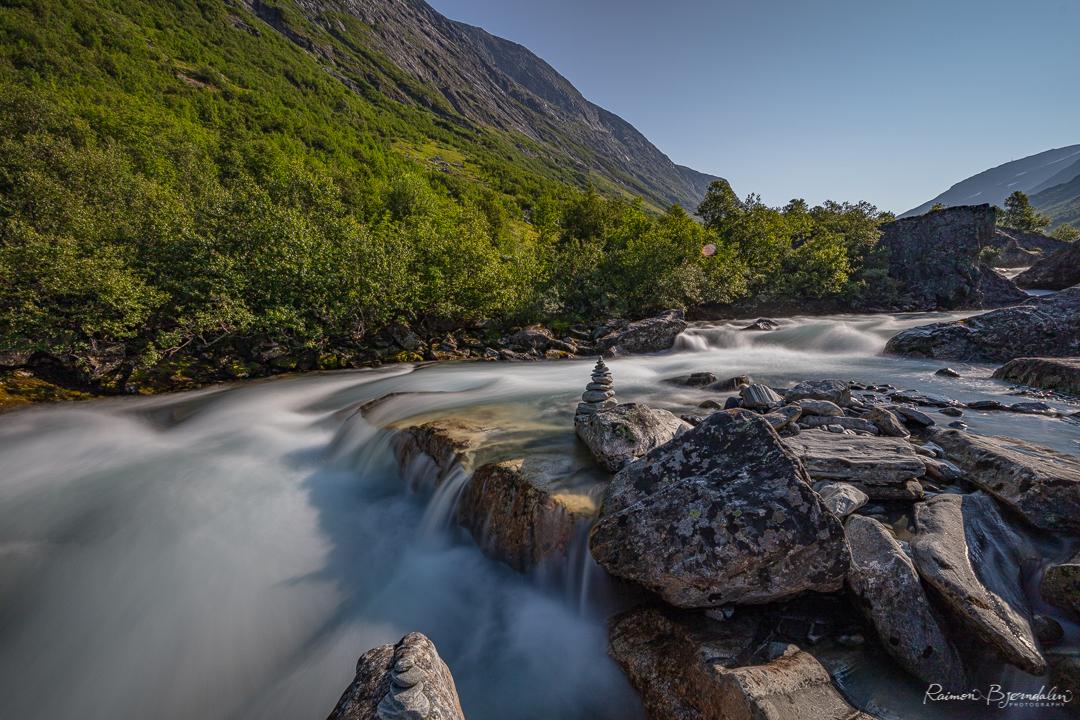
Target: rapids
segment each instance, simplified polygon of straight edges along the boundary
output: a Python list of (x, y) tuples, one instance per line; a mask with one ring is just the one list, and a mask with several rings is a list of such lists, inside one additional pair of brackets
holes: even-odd
[[(520, 575), (484, 556), (449, 520), (462, 477), (431, 495), (421, 477), (402, 477), (388, 443), (394, 425), (444, 415), (478, 415), (512, 429), (517, 448), (579, 453), (572, 430), (572, 412), (591, 369), (591, 360), (546, 363), (452, 363), (297, 376), (150, 398), (131, 398), (32, 408), (0, 417), (0, 719), (323, 718), (348, 684), (358, 655), (415, 629), (430, 635), (453, 672), (469, 720), (513, 718), (635, 718), (642, 714), (632, 689), (605, 652), (605, 615), (620, 603), (607, 578), (593, 565), (583, 536), (565, 566)], [(658, 383), (663, 378), (704, 369), (723, 377), (746, 373), (773, 386), (829, 376), (917, 389), (965, 400), (1001, 397), (1009, 387), (990, 378), (992, 366), (951, 364), (964, 375), (958, 380), (934, 376), (943, 363), (880, 356), (888, 337), (905, 327), (960, 317), (957, 313), (786, 318), (774, 333), (737, 332), (738, 323), (695, 324), (669, 353), (611, 360), (618, 398), (690, 413), (706, 393)], [(1080, 453), (1080, 425), (1056, 419), (968, 411), (965, 418), (974, 432), (1014, 435), (1068, 452)], [(877, 672), (838, 671), (844, 690), (860, 701), (873, 695), (887, 712), (920, 704), (921, 690), (900, 678), (879, 698)], [(360, 415), (359, 405), (393, 393), (373, 411)]]

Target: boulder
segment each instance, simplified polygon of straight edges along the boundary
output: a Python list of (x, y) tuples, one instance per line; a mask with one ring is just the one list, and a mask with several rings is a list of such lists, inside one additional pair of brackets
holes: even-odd
[(718, 392), (729, 392), (738, 390), (743, 386), (753, 384), (752, 378), (747, 375), (741, 375), (719, 380), (707, 386), (706, 389)]
[(1040, 651), (1031, 626), (1032, 618), (1023, 590), (1022, 568), (1034, 558), (1025, 542), (1005, 524), (993, 500), (982, 492), (968, 495), (942, 494), (916, 506), (915, 519), (917, 531), (911, 542), (914, 564), (923, 580), (936, 591), (950, 610), (983, 642), (994, 649), (1003, 660), (1031, 674), (1040, 675), (1046, 671), (1046, 663)]
[(748, 325), (739, 329), (742, 331), (772, 331), (777, 329), (780, 327), (778, 323), (768, 318), (760, 318)]
[(955, 379), (961, 377), (961, 374), (957, 371), (948, 367), (944, 367), (939, 369), (934, 373), (936, 376), (947, 377)]
[(798, 406), (792, 405), (787, 405), (779, 408), (762, 416), (770, 423), (774, 429), (779, 430), (789, 427), (793, 423), (800, 418), (802, 411)]
[(878, 430), (880, 434), (885, 436), (906, 438), (911, 434), (894, 412), (882, 407), (871, 407), (862, 418), (873, 424)]
[(670, 310), (654, 317), (630, 323), (621, 328), (614, 329), (597, 340), (597, 349), (606, 356), (618, 356), (631, 354), (659, 352), (670, 349), (674, 344), (676, 337), (688, 327), (681, 310)]
[(458, 523), (468, 530), (485, 553), (521, 572), (528, 571), (549, 557), (565, 555), (580, 523), (595, 516), (598, 508), (588, 495), (565, 492), (556, 484), (573, 472), (571, 460), (562, 456), (531, 455), (527, 458), (487, 464), (477, 468), (465, 486), (458, 502), (457, 513)]
[(987, 492), (1037, 527), (1049, 530), (1080, 530), (1080, 457), (1064, 453), (1013, 438), (980, 436), (953, 429), (931, 431), (929, 438), (946, 451), (948, 459), (963, 470), (968, 481)]
[(1040, 585), (1040, 594), (1046, 602), (1069, 613), (1075, 618), (1080, 619), (1080, 553), (1067, 562), (1048, 566), (1045, 570)]
[(844, 410), (836, 404), (827, 400), (820, 400), (805, 398), (797, 401), (795, 404), (800, 407), (804, 416), (833, 417), (844, 417)]
[(640, 695), (649, 720), (871, 720), (868, 716), (851, 707), (835, 688), (827, 671), (813, 656), (788, 643), (771, 641), (767, 629), (753, 617), (737, 614), (732, 620), (718, 621), (699, 616), (648, 608), (633, 610), (615, 617), (610, 624), (609, 651)]
[(769, 410), (781, 404), (782, 398), (768, 386), (761, 384), (756, 383), (743, 387), (740, 391), (741, 404), (743, 408), (758, 410)]
[(1018, 286), (1024, 288), (1059, 291), (1080, 284), (1080, 243), (1072, 243), (1059, 250), (1037, 261), (1028, 269), (1016, 277), (1015, 281)]
[(359, 658), (353, 682), (344, 693), (327, 720), (464, 720), (453, 677), (431, 641), (422, 634), (414, 632), (405, 636), (395, 645), (385, 645), (374, 648)]
[(1026, 357), (1011, 360), (994, 372), (993, 377), (1024, 385), (1063, 392), (1080, 396), (1080, 358), (1042, 358)]
[(818, 381), (805, 381), (798, 384), (785, 393), (784, 402), (790, 404), (804, 399), (829, 401), (837, 405), (844, 406), (848, 405), (851, 400), (850, 386), (846, 382), (835, 380), (820, 380)]
[(959, 689), (967, 683), (960, 658), (945, 634), (934, 613), (911, 560), (887, 528), (876, 520), (856, 515), (848, 518), (845, 528), (852, 559), (847, 576), (847, 585), (857, 600), (856, 604), (875, 628), (886, 651), (908, 672), (927, 683), (940, 683), (944, 688)]
[(841, 519), (845, 518), (866, 504), (870, 498), (863, 491), (848, 483), (816, 483), (815, 488), (827, 509)]
[(683, 375), (671, 378), (665, 379), (664, 382), (678, 386), (693, 387), (701, 387), (719, 382), (719, 378), (714, 374), (710, 372), (697, 372), (686, 375)]
[(902, 283), (905, 301), (911, 308), (921, 310), (998, 307), (1023, 300), (1026, 295), (1009, 281), (981, 263), (980, 256), (983, 248), (994, 244), (996, 212), (989, 204), (974, 206), (959, 206), (882, 224), (879, 244), (889, 255), (888, 275)]
[(1039, 261), (1043, 256), (1041, 252), (1033, 251), (1024, 249), (1014, 240), (1010, 240), (1002, 247), (993, 262), (994, 267), (1007, 269), (1018, 268), (1029, 268)]
[(783, 441), (802, 462), (813, 481), (844, 481), (873, 486), (897, 485), (924, 475), (926, 467), (909, 442), (899, 438), (841, 435), (812, 430)]
[(534, 350), (542, 352), (551, 347), (554, 337), (550, 331), (541, 325), (531, 325), (521, 329), (510, 336), (509, 341), (510, 348), (517, 351), (527, 351)]
[(607, 489), (600, 517), (590, 532), (590, 548), (596, 561), (613, 575), (639, 583), (678, 607), (710, 607), (733, 603), (767, 603), (809, 590), (830, 592), (840, 588), (848, 560), (841, 524), (811, 489), (803, 467), (764, 419), (748, 410), (714, 412), (707, 420), (619, 472)]
[(935, 421), (927, 414), (915, 408), (903, 406), (893, 406), (888, 409), (901, 418), (904, 423), (919, 428), (926, 428), (936, 425)]
[(666, 443), (682, 432), (690, 428), (688, 424), (667, 410), (651, 408), (644, 404), (626, 403), (592, 414), (580, 414), (575, 417), (575, 429), (578, 436), (588, 447), (598, 462), (609, 472), (616, 472), (629, 463), (653, 449)]
[(1051, 295), (1027, 299), (1023, 304), (993, 311), (961, 320), (920, 326), (902, 331), (888, 341), (885, 352), (890, 354), (984, 362), (1003, 362), (1020, 357), (1057, 357), (1080, 356), (1080, 287), (1073, 287)]

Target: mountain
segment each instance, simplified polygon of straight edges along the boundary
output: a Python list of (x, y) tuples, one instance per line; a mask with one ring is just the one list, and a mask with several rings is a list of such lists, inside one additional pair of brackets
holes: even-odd
[[(961, 181), (936, 197), (904, 213), (899, 217), (907, 217), (926, 213), (936, 202), (946, 206), (971, 205), (985, 203), (1000, 206), (1012, 192), (1019, 190), (1028, 194), (1045, 190), (1049, 181), (1056, 185), (1070, 180), (1080, 172), (1080, 144), (1051, 150), (1003, 164)], [(1073, 168), (1078, 168), (1075, 174), (1070, 175)]]
[[(303, 49), (332, 74), (351, 84), (357, 76), (374, 85), (378, 91), (399, 101), (423, 105), (456, 122), (494, 128), (517, 139), (523, 151), (544, 153), (571, 171), (579, 183), (591, 183), (604, 191), (641, 196), (660, 209), (677, 203), (693, 211), (715, 177), (675, 164), (627, 121), (587, 100), (568, 80), (525, 47), (490, 34), (480, 28), (449, 20), (421, 0), (296, 0), (297, 15), (283, 11), (283, 4), (245, 0), (248, 10)], [(403, 73), (386, 72), (371, 66), (374, 59), (386, 58)], [(439, 99), (417, 91), (417, 84), (437, 92)]]

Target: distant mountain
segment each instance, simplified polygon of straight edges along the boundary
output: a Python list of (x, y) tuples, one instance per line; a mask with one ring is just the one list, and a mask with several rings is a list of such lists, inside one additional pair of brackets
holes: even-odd
[(1038, 210), (1051, 218), (1052, 226), (1070, 224), (1080, 228), (1080, 169), (1077, 169), (1077, 175), (1067, 182), (1055, 185), (1030, 197), (1031, 202)]
[[(568, 80), (523, 46), (492, 35), (482, 29), (447, 19), (421, 0), (294, 0), (305, 22), (297, 22), (276, 3), (243, 0), (252, 12), (313, 56), (331, 74), (347, 80), (359, 76), (383, 94), (403, 102), (419, 104), (450, 118), (496, 129), (522, 139), (523, 150), (540, 153), (571, 171), (581, 183), (590, 182), (603, 191), (641, 196), (659, 208), (677, 203), (693, 211), (714, 177), (674, 163), (625, 120), (587, 100)], [(386, 73), (385, 58), (403, 72)], [(442, 97), (433, 99), (430, 88)]]
[(1000, 206), (1012, 192), (1019, 190), (1030, 195), (1067, 182), (1080, 175), (1080, 144), (1047, 151), (1006, 163), (961, 181), (936, 197), (904, 213), (899, 217), (908, 217), (925, 213), (936, 203), (952, 206), (988, 203)]

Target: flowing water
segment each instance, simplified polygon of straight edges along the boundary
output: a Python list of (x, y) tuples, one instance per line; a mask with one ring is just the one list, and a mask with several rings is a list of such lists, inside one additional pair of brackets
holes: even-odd
[[(457, 363), (292, 377), (174, 395), (35, 408), (0, 417), (0, 719), (324, 718), (350, 680), (356, 659), (365, 650), (418, 629), (433, 638), (455, 676), (468, 718), (640, 718), (640, 707), (622, 673), (605, 655), (605, 614), (619, 603), (607, 579), (591, 560), (582, 534), (564, 565), (521, 575), (485, 557), (448, 519), (464, 476), (449, 479), (432, 495), (422, 467), (402, 476), (390, 449), (391, 425), (443, 415), (485, 418), (506, 431), (504, 453), (553, 452), (583, 458), (572, 432), (572, 412), (591, 369), (590, 361), (527, 364)], [(787, 319), (775, 333), (742, 333), (735, 324), (695, 324), (669, 353), (611, 361), (618, 397), (690, 413), (708, 393), (658, 383), (666, 377), (704, 369), (722, 376), (745, 374), (780, 387), (802, 379), (837, 377), (940, 393), (963, 400), (1001, 397), (1009, 387), (990, 378), (991, 366), (953, 364), (965, 376), (957, 381), (933, 375), (942, 363), (881, 357), (886, 339), (902, 328), (960, 315), (914, 314)], [(1014, 435), (1072, 453), (1080, 452), (1080, 425), (1044, 417), (969, 412), (965, 418), (975, 432)], [(855, 696), (889, 705), (895, 701), (855, 675), (844, 687)], [(594, 493), (596, 471), (581, 471), (571, 482)], [(389, 396), (369, 413), (358, 413), (359, 404)]]

